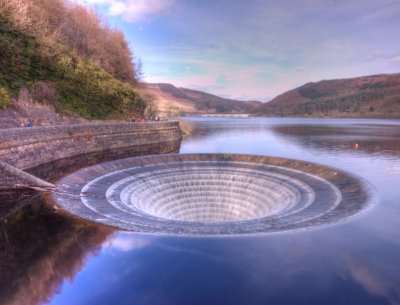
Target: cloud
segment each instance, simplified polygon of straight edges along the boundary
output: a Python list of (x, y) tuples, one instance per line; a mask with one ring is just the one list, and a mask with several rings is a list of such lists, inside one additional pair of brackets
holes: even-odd
[(109, 15), (122, 18), (128, 22), (135, 22), (142, 21), (155, 16), (167, 12), (172, 6), (175, 0), (79, 0), (85, 4), (94, 5), (98, 5), (105, 6)]
[(398, 18), (399, 15), (400, 3), (396, 2), (391, 2), (393, 3), (388, 3), (382, 6), (379, 2), (379, 7), (378, 7), (373, 11), (367, 14), (360, 17), (359, 21), (364, 23), (374, 21), (377, 19)]
[(154, 72), (152, 76), (146, 77), (146, 81), (151, 83), (164, 82), (168, 77), (168, 81), (179, 87), (189, 88), (203, 91), (218, 95), (222, 97), (247, 100), (252, 99), (269, 100), (271, 95), (264, 87), (264, 80), (258, 78), (258, 75), (266, 72), (264, 67), (244, 66), (233, 66), (227, 63), (211, 62), (205, 62), (187, 61), (188, 66), (193, 63), (201, 66), (202, 73), (194, 74), (179, 74), (171, 76), (170, 71), (165, 71), (156, 75)]
[(358, 259), (356, 260), (350, 257), (345, 257), (346, 262), (353, 280), (358, 283), (367, 291), (372, 295), (375, 295), (384, 297), (388, 300), (391, 305), (398, 305), (399, 303), (400, 296), (393, 281), (386, 278), (382, 276), (382, 274), (375, 272), (369, 266), (365, 265)]
[(389, 63), (400, 63), (400, 52), (390, 53), (377, 52), (369, 56), (367, 59), (368, 62), (382, 61), (386, 61)]
[(152, 82), (169, 82), (179, 86), (197, 89), (232, 98), (269, 100), (270, 98), (308, 82), (324, 79), (352, 77), (372, 74), (397, 72), (400, 63), (399, 44), (395, 37), (399, 24), (399, 2), (394, 0), (365, 0), (343, 1), (321, 0), (302, 0), (295, 2), (249, 0), (245, 5), (241, 1), (221, 0), (188, 1), (162, 0), (73, 0), (93, 5), (108, 17), (112, 17), (111, 24), (117, 19), (135, 23), (154, 19), (161, 16), (157, 21), (133, 26), (124, 22), (118, 24), (124, 32), (133, 49), (135, 56), (141, 58), (144, 65), (145, 80)]
[(112, 249), (124, 252), (126, 252), (143, 248), (150, 244), (150, 239), (146, 239), (127, 234), (127, 235), (122, 234), (120, 235), (119, 235), (115, 238), (109, 241), (106, 245), (106, 247)]

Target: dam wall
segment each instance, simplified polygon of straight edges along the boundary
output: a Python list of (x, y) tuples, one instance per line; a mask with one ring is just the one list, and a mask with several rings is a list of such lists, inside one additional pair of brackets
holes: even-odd
[[(97, 162), (130, 156), (147, 154), (151, 153), (155, 154), (175, 152), (179, 149), (181, 138), (181, 130), (178, 122), (150, 122), (146, 123), (113, 123), (49, 126), (26, 128), (17, 128), (0, 130), (0, 189), (13, 189), (32, 185), (36, 176), (45, 179), (51, 179), (57, 176), (57, 171), (66, 171), (93, 164)], [(41, 183), (37, 185), (46, 185)]]

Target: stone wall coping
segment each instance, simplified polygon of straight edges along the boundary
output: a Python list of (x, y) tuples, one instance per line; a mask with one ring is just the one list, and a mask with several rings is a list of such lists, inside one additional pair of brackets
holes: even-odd
[[(175, 128), (179, 126), (179, 121), (169, 121), (167, 122), (149, 122), (141, 123), (137, 122), (131, 123), (93, 123), (87, 124), (65, 125), (60, 125), (40, 126), (28, 128), (26, 127), (15, 128), (5, 129), (0, 129), (0, 141), (10, 140), (15, 140), (15, 136), (36, 136), (43, 136), (47, 134), (56, 133), (83, 132), (98, 132), (104, 130), (112, 129), (131, 130), (131, 128), (139, 130), (145, 129), (150, 130), (163, 128)], [(151, 129), (149, 127), (154, 127)]]

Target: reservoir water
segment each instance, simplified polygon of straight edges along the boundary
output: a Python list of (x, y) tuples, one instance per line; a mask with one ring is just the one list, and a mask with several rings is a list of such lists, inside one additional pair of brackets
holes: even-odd
[(313, 229), (241, 236), (179, 236), (118, 231), (113, 228), (82, 221), (46, 207), (39, 198), (32, 198), (30, 205), (2, 225), (0, 235), (0, 304), (63, 304), (67, 305), (150, 304), (288, 304), (299, 305), (320, 304), (345, 305), (350, 304), (393, 305), (400, 303), (400, 120), (344, 119), (218, 118), (184, 118), (190, 133), (182, 142), (180, 153), (196, 153), (246, 154), (295, 159), (333, 167), (369, 181), (377, 193), (379, 203), (347, 221)]

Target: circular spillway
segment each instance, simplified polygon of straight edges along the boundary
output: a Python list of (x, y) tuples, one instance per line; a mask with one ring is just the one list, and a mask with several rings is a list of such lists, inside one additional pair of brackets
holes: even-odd
[(294, 160), (270, 157), (224, 154), (176, 154), (174, 155), (151, 156), (123, 159), (105, 163), (77, 171), (57, 181), (57, 190), (51, 196), (56, 205), (73, 215), (120, 229), (151, 233), (161, 233), (183, 235), (223, 235), (264, 233), (316, 227), (345, 220), (359, 213), (376, 201), (376, 194), (369, 183), (348, 173), (320, 165)]

